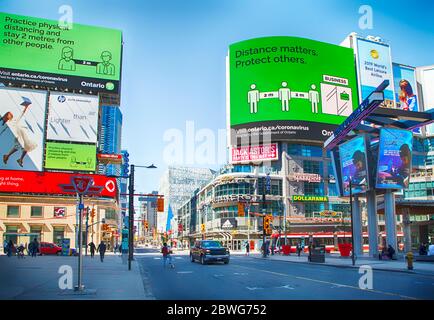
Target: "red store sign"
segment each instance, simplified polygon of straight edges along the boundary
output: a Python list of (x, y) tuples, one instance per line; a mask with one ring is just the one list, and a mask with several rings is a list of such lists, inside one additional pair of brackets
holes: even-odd
[(115, 178), (109, 178), (103, 175), (96, 175), (92, 174), (80, 175), (72, 173), (42, 172), (5, 170), (4, 170), (0, 170), (0, 192), (9, 193), (27, 193), (50, 194), (74, 194), (74, 192), (65, 192), (59, 185), (71, 183), (71, 177), (76, 176), (84, 176), (92, 178), (95, 186), (104, 186), (100, 196), (113, 198), (116, 197), (117, 184)]
[(278, 146), (276, 142), (272, 144), (268, 144), (256, 146), (246, 146), (234, 148), (231, 149), (231, 163), (238, 163), (258, 161), (263, 161), (278, 160)]

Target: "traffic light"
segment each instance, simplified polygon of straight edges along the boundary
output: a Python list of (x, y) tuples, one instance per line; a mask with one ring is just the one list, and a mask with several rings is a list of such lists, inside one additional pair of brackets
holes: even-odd
[(272, 225), (271, 227), (272, 221), (272, 216), (270, 213), (269, 215), (265, 215), (264, 220), (264, 227), (265, 233), (269, 235), (272, 234)]
[(145, 229), (148, 229), (149, 227), (148, 221), (146, 220), (144, 220), (143, 223)]
[(92, 218), (94, 218), (96, 213), (96, 211), (93, 207), (93, 209), (91, 209), (91, 213), (90, 214)]
[(157, 201), (157, 212), (164, 212), (164, 198), (158, 198)]
[(122, 171), (122, 176), (127, 177), (129, 174), (129, 153), (127, 152), (123, 152), (122, 154), (123, 158)]
[(238, 202), (238, 216), (240, 217), (244, 217), (245, 213), (244, 204), (242, 202)]
[(201, 224), (201, 232), (204, 233), (205, 231), (205, 224)]

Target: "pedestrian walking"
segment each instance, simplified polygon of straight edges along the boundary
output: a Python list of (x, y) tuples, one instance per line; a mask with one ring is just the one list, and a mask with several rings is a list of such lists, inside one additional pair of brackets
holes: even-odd
[(32, 257), (36, 257), (36, 256), (39, 251), (39, 244), (36, 238), (34, 238), (34, 240), (29, 246), (31, 245), (31, 255)]
[(102, 263), (103, 262), (106, 249), (107, 248), (104, 242), (102, 240), (98, 247), (96, 251), (100, 253), (100, 257)]
[(249, 256), (250, 246), (250, 245), (247, 241), (246, 245), (245, 249), (246, 247), (246, 256)]
[(122, 245), (120, 244), (118, 249), (121, 256), (122, 252)]
[(172, 253), (171, 249), (167, 246), (167, 243), (163, 243), (163, 246), (161, 251), (163, 255), (163, 266), (165, 269), (166, 265), (168, 259), (170, 267), (173, 268), (175, 267), (173, 263), (172, 264), (172, 259), (171, 255)]
[(91, 241), (88, 245), (90, 250), (91, 256), (91, 258), (93, 258), (95, 253), (96, 247), (96, 245), (92, 242)]
[(297, 243), (297, 247), (296, 247), (298, 256), (299, 258), (302, 250), (302, 247), (300, 243)]
[(4, 254), (7, 254), (8, 252), (8, 243), (5, 239), (3, 245)]
[(7, 248), (7, 255), (8, 257), (12, 256), (14, 249), (14, 245), (11, 239), (8, 243)]

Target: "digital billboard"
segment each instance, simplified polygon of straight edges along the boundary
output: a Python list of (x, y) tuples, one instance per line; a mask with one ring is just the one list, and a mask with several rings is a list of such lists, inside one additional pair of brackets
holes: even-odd
[(381, 43), (359, 38), (357, 38), (356, 53), (358, 66), (357, 66), (359, 81), (359, 92), (360, 102), (367, 98), (384, 80), (389, 80), (389, 86), (384, 91), (384, 98), (385, 100), (383, 106), (388, 107), (394, 107), (394, 102), (395, 98), (394, 93), (392, 66), (390, 47), (386, 44)]
[[(422, 89), (423, 99), (423, 110), (426, 111), (430, 110), (434, 108), (434, 66), (428, 66), (424, 67), (417, 68), (418, 78), (418, 82), (420, 81)], [(431, 136), (434, 135), (434, 124), (430, 124), (426, 126), (426, 133)]]
[(59, 92), (51, 92), (49, 99), (48, 124), (47, 129), (47, 139), (51, 140), (94, 143), (97, 143), (98, 119), (99, 101), (97, 96), (57, 93)]
[(0, 88), (0, 169), (42, 171), (44, 137), (45, 131), (45, 124), (47, 97), (47, 92), (16, 89)]
[(53, 169), (73, 171), (95, 171), (96, 161), (96, 145), (75, 144), (52, 142), (47, 142), (46, 144), (45, 169)]
[(356, 75), (353, 49), (297, 37), (265, 37), (243, 41), (230, 45), (228, 56), (227, 98), (228, 126), (232, 130), (231, 144), (245, 137), (261, 136), (270, 132), (273, 140), (305, 139), (324, 141), (332, 132), (358, 106)]
[(2, 38), (0, 45), (0, 81), (32, 85), (39, 85), (53, 87), (64, 87), (74, 89), (90, 89), (96, 92), (105, 92), (118, 93), (121, 70), (121, 55), (122, 35), (120, 30), (83, 25), (75, 23), (68, 29), (60, 26), (58, 21), (17, 15), (0, 12), (0, 31)]
[(353, 194), (364, 193), (369, 189), (369, 174), (367, 157), (366, 138), (364, 135), (360, 135), (344, 143), (339, 146), (340, 164), (342, 179), (342, 184), (343, 196), (350, 196), (350, 181), (351, 179), (352, 191)]
[(415, 71), (415, 68), (394, 63), (393, 65), (393, 69), (394, 85), (396, 90), (395, 95), (395, 100), (396, 108), (409, 111), (419, 111), (418, 102), (417, 87)]
[[(60, 185), (66, 185), (71, 184), (71, 178), (77, 176), (77, 173), (46, 172), (24, 171), (5, 170), (1, 172), (0, 179), (0, 192), (7, 193), (25, 193), (48, 194), (71, 194), (70, 192), (66, 192)], [(101, 192), (101, 196), (114, 198), (117, 194), (117, 184), (115, 178), (110, 178), (104, 175), (87, 174), (84, 176), (93, 178), (95, 186), (102, 186), (104, 187)]]
[(391, 189), (404, 189), (408, 188), (410, 179), (413, 139), (413, 135), (411, 131), (398, 129), (382, 128), (380, 134), (377, 173), (376, 188)]

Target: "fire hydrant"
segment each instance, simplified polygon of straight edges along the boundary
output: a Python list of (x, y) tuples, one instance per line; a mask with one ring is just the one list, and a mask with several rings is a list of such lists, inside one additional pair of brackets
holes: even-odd
[(413, 270), (413, 261), (414, 257), (412, 252), (408, 252), (406, 256), (407, 260), (407, 267), (409, 270)]

